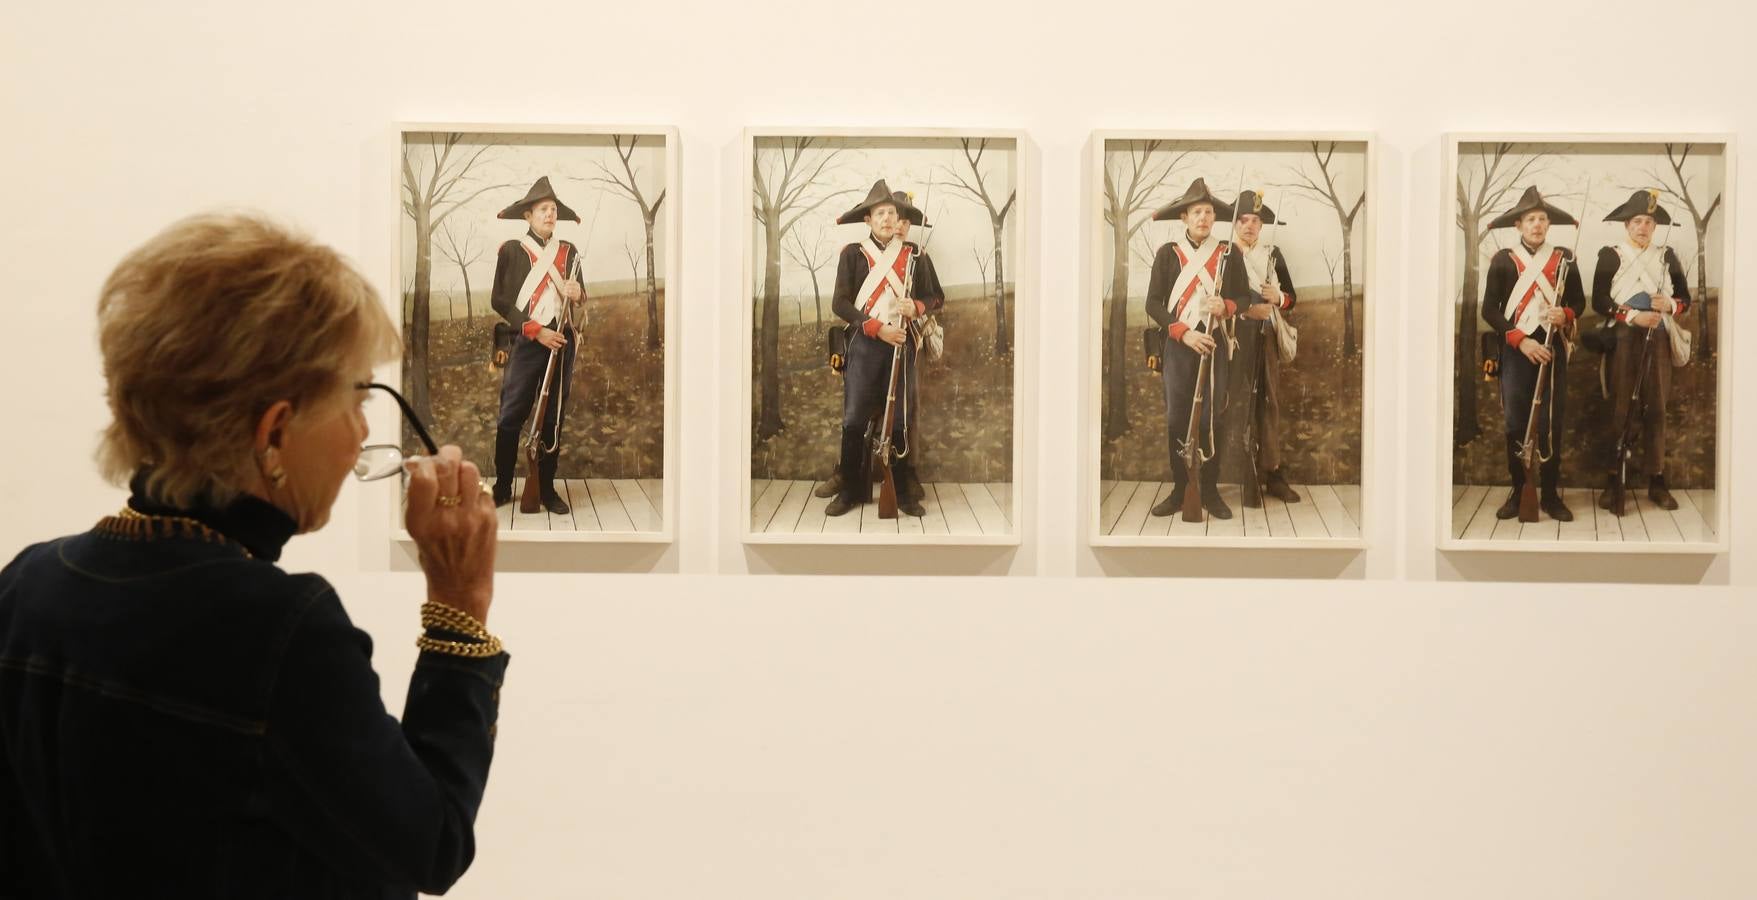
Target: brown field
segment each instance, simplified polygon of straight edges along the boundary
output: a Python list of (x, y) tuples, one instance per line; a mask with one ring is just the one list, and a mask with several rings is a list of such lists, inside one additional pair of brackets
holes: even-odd
[[(949, 300), (939, 317), (945, 329), (945, 354), (937, 364), (922, 358), (920, 369), (917, 472), (922, 481), (979, 482), (1008, 482), (1012, 481), (1013, 354), (995, 355), (993, 303), (983, 299)], [(782, 325), (780, 335), (782, 432), (766, 440), (755, 440), (755, 428), (760, 413), (761, 375), (753, 337), (752, 412), (752, 478), (823, 479), (833, 471), (839, 451), (842, 387), (841, 376), (827, 366), (826, 330), (833, 321), (825, 303), (825, 324)], [(1009, 323), (1014, 319), (1013, 294), (1006, 294)]]
[[(557, 476), (567, 478), (662, 478), (664, 469), (664, 350), (647, 350), (645, 293), (594, 297), (589, 301), (590, 321), (574, 367)], [(485, 475), (492, 474), (494, 433), (502, 371), (491, 366), (493, 325), (499, 318), (487, 310), (487, 295), (478, 295), (473, 326), (462, 318), (430, 323), (430, 362), (434, 439), (440, 443), (458, 443), (466, 458), (478, 462)], [(664, 315), (665, 293), (659, 290), (660, 317)]]
[[(1718, 362), (1698, 337), (1690, 364), (1673, 368), (1667, 420), (1667, 451), (1664, 469), (1669, 487), (1706, 489), (1716, 487), (1715, 469)], [(1600, 355), (1578, 346), (1570, 360), (1567, 381), (1567, 419), (1562, 426), (1562, 481), (1571, 486), (1602, 486), (1612, 464), (1617, 436), (1612, 431), (1613, 402), (1602, 394), (1599, 383)], [(1453, 480), (1460, 484), (1507, 484), (1504, 429), (1498, 382), (1475, 375), (1480, 436), (1454, 451)], [(1714, 330), (1721, 328), (1718, 294), (1710, 290), (1708, 314)], [(1580, 320), (1582, 334), (1600, 324), (1600, 317), (1590, 312)], [(1691, 310), (1684, 328), (1696, 332), (1695, 313)], [(1640, 454), (1632, 463), (1639, 485), (1646, 485), (1639, 475)]]
[[(1363, 382), (1360, 355), (1342, 357), (1342, 303), (1327, 298), (1328, 289), (1301, 287), (1293, 321), (1300, 331), (1299, 348), (1294, 364), (1282, 368), (1282, 446), (1284, 471), (1289, 482), (1316, 484), (1359, 484)], [(1127, 386), (1127, 432), (1101, 446), (1101, 479), (1167, 481), (1171, 478), (1163, 388), (1160, 375), (1145, 368), (1141, 332), (1150, 324), (1137, 297), (1132, 303), (1125, 354)], [(1229, 425), (1228, 445), (1222, 448), (1222, 482), (1235, 483), (1247, 479), (1241, 429)], [(1365, 345), (1362, 324), (1365, 294), (1357, 289), (1354, 308), (1357, 348)], [(1109, 340), (1106, 333), (1104, 359), (1108, 361)], [(1102, 416), (1111, 414), (1105, 397)]]

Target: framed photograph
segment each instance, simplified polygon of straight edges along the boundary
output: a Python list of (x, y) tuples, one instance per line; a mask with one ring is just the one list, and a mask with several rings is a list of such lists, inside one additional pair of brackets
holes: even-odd
[(1440, 350), (1451, 371), (1440, 401), (1451, 439), (1440, 441), (1440, 546), (1450, 550), (1713, 553), (1726, 551), (1728, 360), (1732, 336), (1720, 319), (1732, 273), (1733, 153), (1730, 137), (1716, 135), (1458, 135), (1447, 136), (1442, 298), (1452, 323)]
[(1023, 135), (1012, 131), (777, 128), (746, 130), (743, 196), (749, 198), (748, 217), (741, 222), (745, 263), (739, 292), (751, 356), (744, 370), (750, 407), (742, 444), (749, 466), (740, 493), (745, 542), (856, 544), (1018, 544), (1023, 432), (1015, 397), (1030, 360), (1017, 328), (1022, 265), (1021, 238), (1032, 210), (1023, 171)]
[[(399, 235), (396, 259), (405, 346), (400, 390), (437, 443), (456, 443), (479, 468), (500, 509), (501, 541), (670, 542), (675, 529), (677, 313), (666, 292), (676, 281), (678, 143), (675, 129), (646, 127), (411, 124), (398, 128)], [(403, 449), (422, 453), (421, 441), (404, 424)], [(405, 541), (398, 511), (394, 532)]]
[(1088, 449), (1084, 483), (1089, 541), (1097, 547), (1211, 547), (1362, 548), (1364, 473), (1370, 469), (1363, 432), (1370, 380), (1369, 309), (1377, 287), (1371, 280), (1373, 139), (1357, 133), (1226, 133), (1099, 131), (1092, 136), (1086, 226), (1092, 263), (1086, 288), (1089, 332)]

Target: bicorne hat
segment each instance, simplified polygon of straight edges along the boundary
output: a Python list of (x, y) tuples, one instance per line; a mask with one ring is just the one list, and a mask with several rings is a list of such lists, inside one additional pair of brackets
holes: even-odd
[(551, 186), (547, 176), (541, 176), (531, 187), (524, 198), (500, 211), (496, 217), (500, 219), (521, 219), (527, 210), (540, 201), (549, 200), (557, 204), (557, 219), (568, 219), (580, 224), (581, 219), (575, 212), (558, 198)]
[(1659, 189), (1650, 188), (1635, 191), (1625, 203), (1613, 210), (1604, 217), (1603, 221), (1626, 222), (1638, 215), (1647, 215), (1653, 217), (1657, 225), (1671, 225), (1673, 220), (1668, 211), (1658, 203)]
[(1535, 185), (1525, 189), (1519, 200), (1513, 208), (1493, 219), (1489, 225), (1491, 229), (1516, 226), (1521, 217), (1530, 212), (1540, 210), (1547, 214), (1551, 225), (1578, 225), (1577, 220), (1571, 215), (1546, 201)]
[(1264, 204), (1262, 195), (1256, 191), (1248, 189), (1241, 192), (1235, 203), (1235, 207), (1233, 212), (1235, 221), (1237, 216), (1246, 214), (1257, 215), (1263, 225), (1276, 224), (1277, 220), (1275, 211)]
[(921, 224), (924, 218), (920, 210), (913, 206), (903, 192), (892, 192), (882, 177), (876, 181), (863, 201), (836, 219), (836, 224), (850, 224), (862, 222), (874, 206), (889, 203), (896, 207), (900, 217), (906, 218), (913, 224)]
[(1203, 178), (1197, 177), (1183, 195), (1152, 213), (1152, 220), (1159, 221), (1179, 218), (1190, 206), (1202, 203), (1208, 203), (1214, 208), (1216, 221), (1225, 222), (1233, 221), (1233, 207), (1212, 194), (1207, 187)]

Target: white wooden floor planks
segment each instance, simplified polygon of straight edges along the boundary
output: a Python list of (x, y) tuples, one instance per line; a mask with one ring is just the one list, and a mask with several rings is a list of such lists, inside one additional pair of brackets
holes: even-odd
[(866, 504), (839, 517), (828, 517), (825, 511), (833, 498), (816, 498), (813, 493), (820, 483), (807, 480), (751, 481), (751, 525), (753, 533), (782, 534), (993, 535), (1010, 533), (1011, 485), (1003, 483), (926, 483), (921, 503), (925, 514), (919, 517), (902, 514), (891, 520), (879, 518), (877, 502)]
[(1292, 504), (1264, 495), (1262, 507), (1243, 507), (1241, 487), (1233, 484), (1221, 484), (1221, 499), (1232, 509), (1233, 517), (1224, 521), (1207, 515), (1202, 522), (1184, 522), (1178, 512), (1166, 517), (1151, 516), (1150, 509), (1169, 495), (1174, 485), (1169, 482), (1106, 481), (1101, 484), (1100, 519), (1103, 534), (1114, 536), (1161, 536), (1184, 537), (1357, 539), (1360, 535), (1360, 493), (1358, 485), (1293, 485), (1303, 500)]
[(1543, 514), (1538, 523), (1518, 523), (1517, 519), (1497, 520), (1493, 514), (1509, 493), (1508, 486), (1455, 486), (1451, 530), (1454, 537), (1466, 540), (1655, 543), (1713, 542), (1715, 538), (1713, 512), (1715, 491), (1697, 489), (1672, 491), (1680, 507), (1670, 511), (1662, 509), (1647, 498), (1644, 486), (1626, 492), (1626, 514), (1620, 518), (1598, 507), (1601, 489), (1588, 487), (1564, 488), (1563, 497), (1575, 519), (1562, 524)]

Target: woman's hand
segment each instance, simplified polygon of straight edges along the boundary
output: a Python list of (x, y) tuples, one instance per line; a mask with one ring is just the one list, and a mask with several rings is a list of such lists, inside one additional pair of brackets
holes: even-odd
[(478, 466), (462, 459), (458, 446), (446, 445), (434, 456), (415, 459), (406, 464), (409, 480), (406, 501), (405, 526), (417, 546), (419, 563), (427, 578), (427, 600), (460, 609), (486, 624), (492, 593), (498, 521), (491, 497), (482, 491)]

